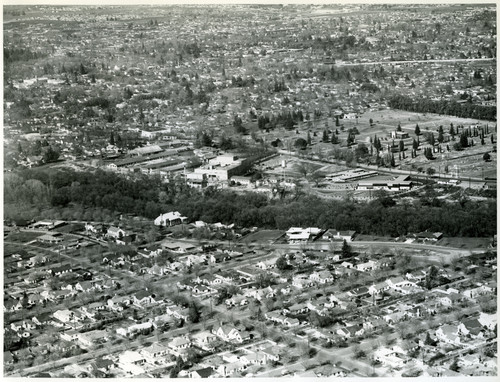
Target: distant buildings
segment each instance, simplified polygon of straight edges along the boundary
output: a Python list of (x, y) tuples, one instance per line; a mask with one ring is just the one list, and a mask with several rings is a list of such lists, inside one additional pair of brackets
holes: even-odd
[(175, 211), (176, 212), (170, 212), (163, 214), (159, 216), (154, 220), (154, 224), (158, 226), (164, 226), (168, 227), (180, 224), (183, 224), (187, 219), (187, 217), (181, 215), (179, 212)]

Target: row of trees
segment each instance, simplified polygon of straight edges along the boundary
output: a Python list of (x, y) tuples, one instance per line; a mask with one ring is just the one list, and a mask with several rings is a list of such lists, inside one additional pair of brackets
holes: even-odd
[(469, 103), (459, 103), (455, 101), (442, 100), (436, 101), (424, 98), (416, 99), (407, 96), (399, 95), (395, 95), (388, 100), (388, 104), (391, 108), (422, 113), (433, 113), (451, 115), (463, 118), (471, 118), (495, 121), (496, 119), (496, 106), (486, 106)]
[[(152, 219), (161, 213), (177, 210), (192, 220), (202, 220), (209, 223), (221, 222), (246, 227), (258, 226), (263, 228), (284, 229), (294, 226), (314, 226), (350, 230), (368, 234), (397, 236), (425, 230), (442, 232), (448, 236), (469, 236), (478, 237), (491, 236), (496, 233), (496, 206), (494, 201), (477, 201), (463, 200), (459, 203), (441, 201), (437, 204), (418, 201), (389, 205), (378, 199), (368, 202), (325, 200), (312, 196), (304, 196), (294, 199), (270, 200), (264, 195), (249, 192), (242, 196), (227, 190), (219, 190), (209, 187), (202, 191), (189, 188), (182, 178), (173, 178), (167, 183), (163, 183), (159, 177), (150, 177), (139, 175), (134, 179), (128, 179), (116, 174), (100, 170), (91, 173), (39, 168), (11, 174), (4, 184), (5, 204), (24, 204), (36, 201), (47, 200), (47, 204), (57, 208), (73, 204), (89, 207), (105, 208), (118, 213), (132, 213)], [(22, 193), (30, 186), (31, 201)]]

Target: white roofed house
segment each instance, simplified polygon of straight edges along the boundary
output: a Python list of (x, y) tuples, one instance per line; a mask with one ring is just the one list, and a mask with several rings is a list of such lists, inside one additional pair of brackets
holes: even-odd
[(169, 348), (166, 346), (159, 343), (155, 342), (148, 347), (143, 349), (141, 353), (145, 358), (148, 362), (152, 364), (159, 363), (167, 359), (166, 357), (169, 353)]
[(322, 284), (333, 282), (334, 278), (330, 271), (326, 270), (315, 272), (314, 272), (310, 275), (310, 279), (319, 283)]
[(211, 348), (209, 344), (217, 340), (217, 337), (213, 334), (208, 331), (204, 330), (204, 331), (199, 332), (192, 335), (192, 339), (194, 344), (199, 347), (205, 350), (209, 350)]
[(356, 231), (340, 231), (332, 229), (328, 229), (322, 236), (322, 239), (331, 241), (338, 240), (346, 240), (346, 242), (352, 242), (356, 234)]
[(176, 212), (170, 212), (160, 215), (154, 220), (154, 224), (158, 226), (167, 226), (167, 227), (185, 223), (187, 219), (187, 217), (181, 215), (179, 212), (175, 211)]
[(111, 237), (115, 239), (119, 239), (123, 238), (126, 234), (125, 235), (125, 231), (118, 227), (116, 227), (112, 226), (108, 228), (106, 236), (109, 237)]
[(291, 227), (286, 233), (287, 238), (290, 243), (297, 243), (306, 242), (315, 237), (321, 232), (320, 228), (311, 227), (305, 228), (295, 227)]
[(362, 263), (356, 265), (356, 268), (358, 271), (365, 272), (374, 270), (378, 268), (378, 264), (376, 261), (370, 260), (368, 262)]

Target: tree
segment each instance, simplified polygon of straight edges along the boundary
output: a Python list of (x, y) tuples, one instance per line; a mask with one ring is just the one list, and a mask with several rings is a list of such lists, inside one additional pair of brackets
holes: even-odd
[(338, 138), (336, 134), (337, 133), (332, 133), (331, 142), (333, 144), (338, 144), (339, 142)]
[(413, 150), (417, 150), (419, 145), (418, 144), (418, 143), (414, 138), (412, 144)]
[(430, 167), (426, 170), (427, 175), (431, 176), (435, 174), (435, 172), (436, 172), (434, 168)]
[(309, 130), (307, 133), (307, 145), (311, 145), (311, 138)]
[(343, 258), (347, 258), (351, 256), (351, 248), (348, 244), (346, 240), (344, 238), (343, 243), (341, 250), (341, 253)]
[(198, 323), (200, 318), (200, 313), (199, 309), (194, 302), (195, 301), (192, 301), (189, 306), (189, 310), (188, 315), (189, 320), (193, 323)]
[(405, 148), (404, 142), (405, 141), (401, 140), (399, 142), (399, 150), (400, 152), (404, 152)]
[(421, 133), (418, 123), (415, 128), (415, 133), (418, 137)]
[(279, 257), (276, 262), (276, 267), (280, 270), (287, 270), (292, 269), (292, 267), (288, 262), (285, 256), (283, 255)]
[(328, 131), (326, 130), (324, 130), (323, 133), (322, 141), (326, 143), (330, 141), (329, 140)]
[(486, 162), (489, 162), (491, 159), (491, 157), (489, 153), (485, 153), (483, 156), (483, 160)]
[(110, 145), (115, 145), (115, 141), (114, 134), (115, 133), (111, 132), (110, 139), (109, 141)]
[(242, 119), (237, 115), (235, 115), (233, 123), (236, 133), (241, 134), (245, 134), (247, 131), (245, 127), (244, 127), (242, 123)]
[(427, 289), (432, 289), (435, 285), (437, 281), (439, 272), (437, 267), (433, 265), (431, 266), (430, 266), (427, 272), (425, 281), (425, 285)]
[(294, 147), (301, 150), (305, 149), (307, 146), (307, 142), (306, 140), (302, 138), (298, 138), (294, 143)]
[(59, 159), (60, 153), (52, 148), (52, 146), (49, 146), (47, 150), (45, 152), (43, 156), (43, 161), (46, 163), (57, 161)]

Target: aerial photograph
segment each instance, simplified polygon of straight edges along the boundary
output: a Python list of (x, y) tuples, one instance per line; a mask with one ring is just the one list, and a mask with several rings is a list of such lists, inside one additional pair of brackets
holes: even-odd
[(478, 377), (494, 380), (497, 372), (497, 11), (496, 3), (285, 3), (234, 3), (42, 5), (3, 3), (3, 379), (38, 378), (263, 378)]

